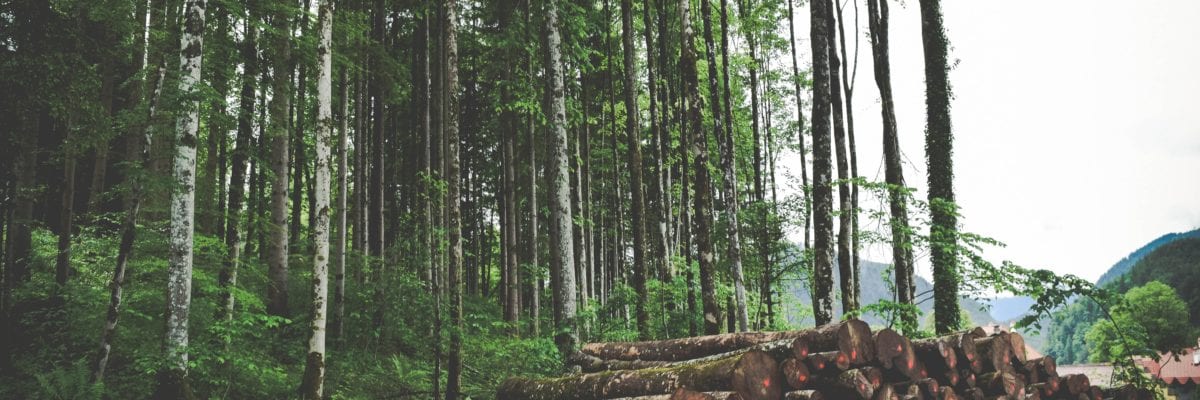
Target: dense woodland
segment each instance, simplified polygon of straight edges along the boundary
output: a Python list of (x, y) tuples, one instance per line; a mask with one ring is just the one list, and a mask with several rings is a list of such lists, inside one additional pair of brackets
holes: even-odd
[[(889, 10), (897, 1), (761, 0), (438, 0), (12, 0), (0, 2), (0, 201), (3, 250), (0, 398), (491, 398), (501, 380), (514, 374), (550, 375), (563, 371), (563, 359), (590, 341), (676, 338), (714, 333), (800, 328), (791, 316), (808, 314), (820, 325), (863, 313), (875, 314), (914, 338), (964, 329), (959, 297), (1005, 291), (1036, 296), (1035, 318), (1077, 294), (1105, 299), (1104, 292), (1078, 279), (984, 260), (978, 250), (997, 241), (960, 231), (953, 182), (949, 43), (938, 0), (907, 2), (920, 9), (926, 90), (925, 132), (898, 132), (889, 69)], [(887, 301), (861, 305), (860, 258), (868, 242), (891, 247)], [(855, 137), (854, 101), (881, 102), (883, 137)], [(900, 134), (925, 137), (924, 176), (905, 176)], [(861, 157), (885, 159), (885, 181), (869, 182), (857, 170)], [(933, 289), (915, 292), (915, 258), (932, 264)], [(856, 141), (883, 141), (884, 154), (857, 154)], [(798, 283), (814, 295), (799, 304), (782, 293)], [(915, 302), (933, 301), (932, 326), (923, 325)], [(782, 157), (799, 157), (800, 174), (781, 174)], [(879, 98), (855, 98), (855, 86), (875, 84)], [(858, 80), (859, 47), (875, 66)], [(914, 192), (905, 181), (927, 179), (928, 193)]]

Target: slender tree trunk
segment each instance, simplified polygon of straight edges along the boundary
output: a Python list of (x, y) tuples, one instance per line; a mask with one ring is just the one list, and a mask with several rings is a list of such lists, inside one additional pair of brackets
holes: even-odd
[(959, 277), (957, 254), (957, 210), (953, 186), (953, 141), (950, 111), (951, 88), (948, 78), (948, 43), (943, 25), (940, 0), (920, 0), (925, 68), (927, 118), (926, 149), (929, 191), (928, 198), (932, 215), (930, 239), (932, 251), (931, 258), (933, 267), (935, 328), (938, 333), (946, 333), (960, 328), (961, 323), (958, 303)]
[(282, 12), (276, 14), (272, 21), (276, 31), (272, 83), (272, 96), (270, 106), (269, 136), (272, 140), (271, 161), (274, 179), (271, 185), (271, 213), (270, 236), (268, 247), (268, 274), (269, 278), (267, 310), (270, 315), (282, 316), (287, 314), (288, 306), (287, 287), (289, 238), (288, 211), (289, 152), (288, 113), (291, 88), (290, 70), (291, 44), (290, 30), (286, 13)]
[(552, 263), (551, 268), (555, 308), (556, 344), (563, 355), (571, 354), (579, 348), (578, 329), (576, 323), (576, 307), (574, 261), (572, 237), (569, 233), (572, 227), (567, 146), (566, 112), (564, 90), (564, 75), (561, 57), (561, 40), (558, 23), (558, 0), (548, 0), (546, 6), (545, 17), (548, 51), (549, 55), (547, 68), (550, 79), (550, 127), (552, 131), (550, 146), (549, 181), (551, 220), (550, 246)]
[[(55, 282), (60, 288), (66, 285), (71, 272), (71, 241), (73, 228), (75, 188), (75, 169), (76, 165), (74, 151), (68, 149), (64, 155), (63, 174), (63, 184), (60, 188), (61, 196), (60, 208), (61, 212), (58, 230), (58, 238), (55, 274)], [(64, 147), (69, 149), (71, 146), (70, 141), (74, 136), (69, 131), (66, 136)]]
[[(121, 230), (121, 239), (112, 280), (110, 282), (110, 300), (97, 359), (92, 378), (94, 383), (102, 383), (104, 379), (122, 303), (123, 287), (127, 265), (132, 253), (136, 235), (138, 215), (142, 201), (143, 181), (135, 170), (126, 172), (130, 185), (129, 201)], [(165, 63), (160, 63), (157, 72), (156, 83), (148, 103), (147, 121), (153, 121), (156, 115), (165, 75)], [(138, 168), (149, 168), (152, 139), (154, 135), (153, 124), (147, 124), (141, 133), (142, 142), (139, 151)], [(140, 90), (135, 90), (134, 99), (140, 101)]]
[[(197, 134), (199, 127), (199, 97), (186, 97), (176, 121), (176, 148), (173, 173), (177, 186), (172, 192), (170, 210), (171, 220), (169, 232), (170, 243), (167, 291), (167, 325), (165, 345), (167, 355), (170, 360), (168, 370), (160, 376), (157, 398), (188, 398), (192, 396), (187, 376), (188, 316), (190, 311), (194, 222), (195, 171)], [(183, 32), (180, 43), (181, 53), (179, 91), (187, 96), (196, 96), (201, 77), (205, 7), (205, 0), (187, 0), (183, 16)]]
[(637, 108), (637, 90), (635, 86), (635, 70), (633, 33), (632, 0), (622, 0), (621, 5), (623, 31), (622, 37), (624, 60), (624, 75), (623, 80), (626, 115), (625, 126), (629, 156), (629, 168), (632, 199), (632, 225), (634, 243), (633, 248), (634, 263), (633, 268), (633, 285), (637, 294), (636, 305), (636, 323), (640, 338), (646, 339), (650, 338), (649, 325), (649, 313), (645, 303), (648, 296), (646, 285), (648, 273), (645, 257), (645, 226), (643, 218), (645, 205), (642, 182), (642, 161), (640, 125), (637, 118), (639, 112)]
[[(845, 114), (847, 145), (849, 166), (850, 186), (850, 257), (853, 275), (851, 286), (854, 290), (853, 297), (856, 309), (861, 296), (860, 287), (859, 233), (858, 222), (858, 183), (857, 160), (855, 140), (855, 129), (853, 109), (853, 94), (857, 71), (858, 43), (856, 39), (854, 67), (851, 71), (846, 51), (846, 40), (842, 7), (838, 6), (837, 11), (837, 26), (842, 62), (841, 67), (842, 85), (845, 95)], [(857, 21), (858, 13), (857, 2), (854, 2), (855, 10), (855, 23), (856, 33), (855, 37), (857, 40)]]
[(317, 48), (318, 66), (318, 88), (317, 127), (315, 148), (316, 160), (314, 176), (314, 191), (310, 192), (316, 199), (316, 224), (312, 227), (314, 247), (312, 286), (313, 290), (310, 331), (307, 360), (301, 390), (304, 399), (321, 399), (325, 375), (326, 325), (328, 281), (329, 235), (330, 209), (329, 205), (331, 156), (329, 145), (333, 134), (332, 97), (332, 32), (334, 5), (332, 0), (319, 0), (318, 22), (320, 35)]
[[(914, 289), (911, 283), (913, 272), (913, 257), (908, 222), (907, 197), (898, 140), (897, 126), (890, 74), (889, 47), (889, 7), (886, 1), (868, 0), (869, 25), (874, 65), (875, 80), (881, 97), (883, 129), (883, 146), (885, 166), (885, 179), (888, 186), (888, 196), (892, 245), (892, 256), (895, 275), (896, 301), (902, 304), (913, 305)], [(902, 327), (909, 329), (917, 327), (916, 314), (901, 313)]]
[(446, 205), (447, 211), (447, 228), (449, 235), (448, 266), (448, 285), (450, 292), (450, 316), (453, 327), (450, 332), (450, 356), (448, 366), (448, 381), (446, 391), (446, 400), (457, 400), (461, 395), (463, 319), (462, 300), (462, 278), (463, 248), (461, 226), (460, 201), (459, 129), (458, 60), (457, 35), (458, 24), (457, 17), (457, 0), (446, 0), (443, 4), (445, 16), (444, 24), (445, 76), (444, 98), (445, 102), (444, 136), (446, 153), (444, 157), (447, 183)]
[[(527, 138), (527, 152), (529, 171), (528, 181), (529, 229), (527, 236), (527, 250), (529, 266), (531, 301), (530, 307), (533, 336), (538, 337), (540, 333), (541, 291), (542, 280), (540, 270), (538, 245), (539, 217), (537, 180), (538, 172), (538, 164), (536, 158), (537, 141), (535, 137), (535, 129), (533, 123), (533, 117), (529, 116), (526, 130)], [(526, 61), (530, 64), (530, 77), (532, 80), (532, 59)]]
[[(643, 24), (646, 50), (647, 91), (649, 98), (649, 123), (652, 142), (650, 152), (655, 161), (652, 170), (652, 177), (653, 181), (650, 186), (650, 198), (645, 202), (650, 203), (656, 203), (658, 207), (651, 207), (651, 220), (655, 225), (653, 251), (651, 257), (651, 262), (659, 280), (665, 282), (669, 281), (668, 233), (664, 210), (669, 207), (664, 199), (663, 177), (665, 174), (662, 159), (657, 152), (662, 148), (660, 144), (664, 136), (661, 132), (662, 128), (658, 122), (658, 108), (656, 70), (652, 53), (654, 48), (651, 13), (652, 6), (648, 0), (643, 6)], [(586, 151), (583, 160), (588, 160)]]
[(688, 0), (680, 0), (679, 7), (682, 36), (682, 51), (681, 66), (688, 105), (688, 122), (691, 138), (690, 151), (694, 164), (693, 172), (695, 176), (694, 215), (694, 239), (696, 244), (700, 267), (701, 294), (703, 306), (704, 322), (704, 334), (719, 334), (721, 322), (719, 305), (716, 293), (714, 257), (711, 228), (713, 218), (711, 204), (712, 193), (708, 165), (707, 136), (703, 127), (696, 55), (694, 49), (694, 39), (689, 12), (690, 5)]
[(812, 291), (814, 316), (817, 326), (831, 323), (833, 315), (832, 274), (833, 240), (832, 201), (831, 126), (830, 113), (832, 113), (830, 79), (830, 47), (828, 31), (829, 21), (827, 15), (831, 5), (829, 0), (810, 0), (811, 21), (810, 40), (812, 49), (813, 81), (812, 123), (814, 156), (813, 179), (814, 228), (815, 238)]
[(244, 71), (240, 96), (236, 142), (232, 157), (231, 175), (229, 189), (228, 207), (231, 217), (224, 225), (225, 229), (223, 233), (227, 254), (219, 274), (219, 282), (222, 286), (221, 295), (221, 306), (218, 310), (218, 320), (230, 321), (233, 315), (234, 299), (232, 292), (237, 283), (237, 276), (241, 253), (240, 218), (243, 203), (246, 165), (251, 146), (255, 97), (255, 79), (258, 75), (257, 30), (254, 26), (254, 10), (249, 10), (250, 20), (246, 24), (245, 40), (242, 50), (242, 56), (244, 63)]
[(797, 142), (799, 146), (803, 197), (804, 233), (804, 250), (810, 250), (812, 245), (811, 236), (812, 214), (811, 193), (807, 169), (807, 152), (804, 135), (803, 101), (800, 72), (798, 66), (798, 60), (795, 34), (794, 11), (792, 0), (788, 0), (788, 13), (790, 45), (792, 62), (792, 78), (795, 88), (795, 101), (797, 120)]
[[(507, 68), (502, 71), (501, 102), (504, 108), (501, 114), (503, 196), (502, 201), (503, 208), (502, 233), (504, 258), (502, 264), (503, 275), (508, 279), (504, 281), (505, 290), (503, 296), (505, 298), (504, 321), (514, 324), (514, 334), (519, 334), (519, 328), (515, 324), (520, 317), (521, 302), (519, 297), (520, 291), (520, 266), (517, 254), (517, 212), (515, 192), (516, 176), (514, 147), (517, 137), (517, 129), (516, 111), (513, 107), (514, 100), (512, 92), (513, 68)], [(511, 22), (516, 11), (515, 2), (506, 2), (508, 10), (502, 12), (500, 19), (500, 31), (511, 31)], [(515, 64), (515, 60), (509, 58), (510, 64)], [(517, 51), (514, 47), (511, 51)]]
[(747, 305), (741, 251), (739, 222), (738, 221), (739, 207), (734, 157), (736, 153), (734, 149), (734, 141), (727, 128), (723, 127), (722, 123), (733, 124), (732, 118), (722, 121), (724, 109), (720, 100), (721, 93), (713, 32), (711, 4), (711, 0), (700, 0), (709, 77), (708, 83), (711, 99), (709, 103), (714, 123), (713, 131), (720, 133), (721, 164), (724, 177), (723, 191), (726, 202), (726, 215), (728, 219), (729, 261), (734, 282), (735, 294), (735, 306), (733, 312), (737, 325), (737, 331), (746, 331), (748, 327)]
[[(374, 101), (370, 159), (370, 201), (367, 221), (370, 232), (369, 249), (371, 257), (372, 273), (371, 279), (375, 287), (373, 297), (375, 308), (373, 315), (373, 325), (380, 333), (381, 338), (386, 332), (384, 320), (386, 306), (385, 293), (386, 281), (385, 238), (384, 234), (385, 222), (385, 163), (384, 165), (386, 110), (386, 82), (381, 60), (376, 59), (374, 63), (375, 71), (372, 96)], [(372, 32), (377, 44), (381, 46), (385, 44), (386, 19), (384, 14), (386, 11), (383, 0), (376, 0), (373, 12), (374, 19)]]
[(337, 141), (337, 201), (334, 212), (337, 232), (334, 240), (332, 252), (334, 274), (333, 325), (331, 332), (332, 337), (339, 340), (344, 338), (345, 314), (345, 290), (347, 223), (347, 207), (348, 189), (347, 185), (348, 163), (348, 154), (347, 150), (349, 130), (349, 89), (350, 83), (347, 67), (341, 67), (340, 76), (339, 134)]
[[(837, 54), (836, 37), (836, 26), (833, 9), (826, 10), (825, 20), (827, 21), (825, 33), (830, 44), (828, 53), (830, 68), (831, 97), (833, 113), (833, 123), (837, 173), (838, 177), (839, 221), (837, 240), (837, 256), (843, 312), (852, 312), (858, 309), (857, 282), (855, 278), (851, 247), (852, 215), (848, 165), (842, 97), (841, 72), (841, 61)], [(836, 4), (831, 8), (837, 8)]]

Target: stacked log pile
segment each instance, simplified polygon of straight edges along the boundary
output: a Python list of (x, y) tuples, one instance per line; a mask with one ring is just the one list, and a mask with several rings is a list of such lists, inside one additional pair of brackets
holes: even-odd
[(1053, 357), (1027, 359), (1023, 338), (1017, 333), (1002, 332), (990, 335), (980, 328), (927, 339), (911, 340), (888, 328), (874, 332), (861, 320), (852, 319), (807, 330), (779, 332), (746, 332), (656, 341), (589, 343), (566, 361), (582, 373), (555, 378), (509, 378), (497, 389), (498, 400), (670, 400), (707, 399), (735, 400), (820, 399), (873, 400), (976, 399), (1069, 399), (1073, 400), (1136, 399), (1137, 391), (1105, 390), (1092, 386), (1085, 375), (1058, 375)]

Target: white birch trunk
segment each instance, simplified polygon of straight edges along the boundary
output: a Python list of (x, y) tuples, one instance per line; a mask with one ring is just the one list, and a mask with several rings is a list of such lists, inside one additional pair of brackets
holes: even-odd
[(187, 372), (188, 321), (191, 297), (191, 284), (193, 260), (195, 173), (197, 134), (199, 127), (199, 103), (197, 88), (201, 78), (205, 8), (205, 0), (187, 0), (185, 7), (181, 40), (181, 70), (179, 88), (185, 99), (176, 122), (176, 149), (173, 172), (176, 186), (171, 195), (169, 237), (170, 243), (168, 276), (166, 350), (178, 379), (183, 379)]
[(319, 15), (320, 37), (317, 51), (318, 57), (318, 110), (317, 121), (315, 185), (313, 192), (315, 203), (314, 250), (312, 316), (307, 361), (303, 384), (302, 395), (307, 399), (321, 399), (325, 368), (325, 353), (328, 280), (330, 208), (330, 165), (331, 159), (330, 144), (333, 128), (331, 97), (331, 83), (332, 67), (331, 48), (333, 9), (332, 0), (321, 0), (319, 4)]

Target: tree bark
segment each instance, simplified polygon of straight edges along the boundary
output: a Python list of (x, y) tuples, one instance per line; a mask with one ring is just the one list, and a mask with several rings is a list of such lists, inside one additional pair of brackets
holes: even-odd
[[(729, 247), (728, 255), (735, 291), (735, 303), (733, 313), (736, 317), (737, 331), (745, 332), (748, 328), (747, 301), (743, 270), (740, 238), (739, 213), (740, 208), (735, 167), (735, 141), (732, 136), (732, 126), (723, 128), (723, 123), (732, 125), (731, 113), (725, 113), (726, 120), (722, 121), (722, 113), (730, 107), (728, 106), (723, 110), (718, 82), (718, 68), (712, 23), (711, 0), (701, 0), (701, 9), (708, 68), (708, 85), (711, 98), (710, 109), (714, 123), (713, 128), (714, 132), (720, 133), (721, 164), (724, 177), (723, 189), (726, 202), (726, 210)], [(723, 51), (722, 59), (728, 58)], [(731, 100), (726, 95), (725, 102)], [(727, 70), (725, 80), (728, 80)]]
[(549, 56), (547, 68), (550, 78), (550, 124), (551, 132), (549, 172), (551, 204), (550, 245), (552, 264), (551, 268), (555, 308), (556, 344), (562, 354), (570, 354), (578, 348), (578, 329), (575, 321), (577, 306), (576, 302), (573, 246), (571, 232), (572, 222), (567, 151), (568, 140), (567, 135), (563, 68), (561, 58), (561, 40), (559, 29), (557, 0), (548, 0), (545, 18)]
[(795, 33), (794, 9), (792, 0), (788, 0), (788, 14), (790, 45), (792, 60), (792, 66), (797, 122), (797, 142), (799, 146), (803, 199), (803, 213), (805, 222), (804, 231), (804, 250), (810, 250), (812, 245), (811, 236), (812, 215), (811, 192), (809, 184), (807, 161), (807, 152), (804, 132), (803, 101), (800, 72), (798, 66), (798, 60)]
[(815, 239), (812, 289), (814, 317), (818, 326), (829, 323), (833, 318), (832, 277), (831, 273), (833, 252), (832, 231), (832, 177), (830, 131), (831, 96), (830, 79), (829, 41), (827, 30), (830, 22), (827, 18), (828, 10), (831, 6), (829, 0), (812, 0), (810, 4), (811, 20), (811, 38), (813, 74), (813, 111), (812, 123), (814, 156), (813, 179), (814, 227)]
[[(444, 159), (447, 179), (446, 205), (447, 213), (446, 228), (449, 236), (447, 285), (449, 289), (450, 316), (453, 327), (450, 332), (450, 343), (447, 386), (445, 395), (447, 400), (457, 400), (461, 395), (463, 320), (462, 282), (463, 248), (461, 226), (460, 193), (459, 127), (458, 60), (457, 33), (458, 26), (457, 13), (457, 0), (446, 0), (443, 4), (445, 17), (443, 26), (444, 44), (444, 98), (445, 102), (444, 115), (444, 140), (446, 152)], [(381, 177), (376, 181), (381, 184)]]
[(837, 27), (840, 44), (842, 63), (842, 84), (845, 95), (845, 108), (849, 169), (850, 176), (853, 180), (849, 184), (851, 189), (850, 198), (851, 221), (850, 226), (850, 235), (851, 261), (853, 276), (854, 299), (857, 307), (861, 293), (860, 284), (859, 231), (858, 174), (853, 107), (853, 94), (856, 80), (858, 56), (858, 3), (854, 1), (855, 13), (855, 19), (854, 23), (856, 44), (854, 62), (854, 69), (849, 71), (848, 60), (846, 50), (846, 38), (844, 30), (843, 5), (837, 7)]
[(186, 96), (176, 122), (176, 146), (173, 175), (177, 184), (176, 189), (172, 191), (170, 211), (171, 220), (169, 232), (170, 244), (167, 286), (167, 325), (165, 347), (169, 359), (168, 370), (159, 378), (158, 394), (175, 398), (188, 398), (192, 396), (187, 377), (188, 316), (190, 310), (193, 257), (195, 173), (197, 134), (199, 127), (199, 102), (196, 96), (201, 77), (205, 7), (205, 0), (187, 0), (183, 16), (183, 31), (180, 44), (181, 49), (179, 90)]
[(258, 74), (257, 35), (254, 18), (255, 12), (248, 8), (249, 19), (245, 25), (245, 41), (241, 50), (244, 66), (239, 104), (238, 120), (236, 141), (232, 156), (231, 175), (228, 193), (229, 197), (227, 202), (230, 218), (224, 224), (224, 236), (227, 254), (219, 274), (219, 282), (222, 286), (221, 295), (221, 305), (218, 311), (218, 320), (228, 321), (232, 319), (234, 304), (232, 292), (237, 283), (237, 276), (241, 253), (240, 219), (245, 191), (245, 171), (251, 145), (253, 124), (255, 96), (255, 80)]
[[(827, 40), (829, 44), (828, 51), (833, 119), (833, 129), (838, 179), (839, 220), (837, 238), (837, 260), (839, 271), (840, 290), (844, 314), (858, 310), (857, 281), (855, 277), (856, 268), (852, 263), (851, 236), (853, 211), (851, 204), (848, 164), (842, 96), (841, 67), (842, 63), (837, 53), (836, 38), (836, 26), (833, 9), (827, 9), (824, 16)], [(837, 3), (832, 8), (838, 8)]]
[(631, 0), (621, 0), (621, 7), (623, 31), (622, 36), (624, 63), (624, 75), (623, 79), (625, 108), (626, 112), (625, 128), (628, 150), (631, 197), (631, 219), (633, 235), (633, 284), (636, 294), (636, 324), (639, 336), (644, 339), (650, 337), (649, 326), (649, 313), (645, 303), (648, 296), (646, 287), (649, 274), (645, 257), (645, 225), (644, 221), (645, 207), (642, 179), (642, 158), (640, 125), (638, 121), (637, 97), (638, 93), (634, 84), (635, 76), (632, 6)]
[[(122, 303), (123, 287), (127, 265), (132, 253), (136, 235), (138, 216), (142, 200), (143, 182), (136, 171), (128, 171), (126, 175), (131, 186), (126, 214), (121, 230), (121, 240), (112, 279), (109, 286), (110, 292), (110, 299), (98, 354), (92, 377), (94, 383), (102, 383), (104, 379)], [(147, 104), (147, 121), (153, 121), (157, 112), (166, 70), (164, 61), (158, 66), (155, 85)], [(138, 162), (139, 168), (148, 168), (150, 163), (150, 150), (154, 133), (152, 124), (148, 124), (142, 131)]]
[(321, 399), (325, 377), (326, 321), (327, 312), (330, 204), (330, 170), (331, 154), (329, 145), (333, 134), (332, 101), (332, 32), (334, 5), (332, 0), (319, 0), (318, 22), (320, 35), (317, 48), (318, 66), (318, 85), (317, 127), (315, 148), (316, 160), (314, 175), (314, 190), (310, 192), (315, 198), (316, 224), (312, 227), (314, 244), (311, 321), (306, 364), (301, 390), (302, 397), (306, 399)]
[(931, 215), (930, 241), (933, 272), (935, 328), (937, 333), (947, 333), (959, 328), (961, 324), (958, 302), (959, 280), (957, 245), (957, 210), (953, 186), (953, 141), (950, 111), (951, 87), (949, 82), (948, 43), (943, 25), (940, 0), (921, 0), (922, 36), (925, 64), (927, 122), (926, 139), (926, 153), (929, 190), (928, 197)]
[[(913, 258), (907, 207), (907, 189), (905, 184), (898, 140), (897, 125), (890, 73), (889, 14), (887, 1), (868, 0), (869, 26), (872, 48), (875, 80), (880, 93), (883, 128), (883, 139), (885, 178), (888, 188), (888, 198), (890, 217), (889, 223), (892, 242), (892, 257), (895, 277), (896, 301), (901, 304), (914, 305), (915, 288), (913, 284)], [(902, 326), (912, 330), (917, 326), (916, 315), (904, 312), (901, 316)]]
[[(348, 194), (347, 180), (349, 155), (347, 151), (349, 130), (349, 87), (351, 83), (346, 66), (341, 68), (340, 75), (339, 135), (337, 139), (337, 202), (334, 210), (335, 216), (336, 236), (334, 240), (332, 252), (334, 274), (333, 325), (331, 336), (336, 339), (344, 339), (345, 311), (346, 243), (348, 234), (347, 227), (347, 206)], [(427, 128), (427, 118), (422, 126)]]
[(704, 334), (715, 334), (719, 332), (721, 319), (718, 301), (716, 297), (714, 255), (711, 235), (712, 215), (712, 200), (711, 179), (708, 172), (708, 160), (707, 137), (702, 124), (701, 104), (696, 55), (694, 49), (694, 36), (691, 25), (689, 13), (690, 5), (687, 0), (681, 0), (679, 4), (682, 38), (682, 52), (681, 65), (688, 105), (688, 121), (691, 139), (690, 151), (694, 164), (693, 172), (695, 185), (694, 206), (694, 229), (693, 234), (699, 258), (704, 327)]
[(271, 215), (270, 238), (268, 246), (268, 288), (267, 311), (269, 315), (284, 316), (288, 313), (287, 281), (289, 240), (288, 209), (289, 154), (288, 113), (291, 88), (291, 37), (286, 12), (278, 12), (273, 19), (273, 25), (276, 30), (272, 84), (272, 94), (270, 107), (269, 135), (272, 139), (271, 161), (274, 179), (271, 185)]

